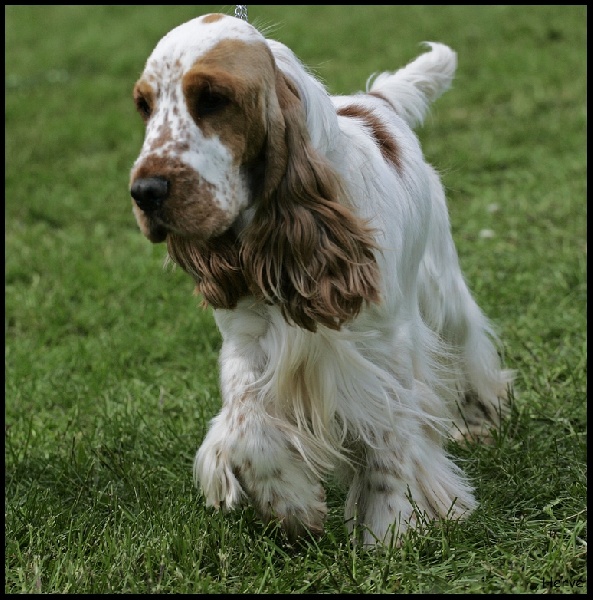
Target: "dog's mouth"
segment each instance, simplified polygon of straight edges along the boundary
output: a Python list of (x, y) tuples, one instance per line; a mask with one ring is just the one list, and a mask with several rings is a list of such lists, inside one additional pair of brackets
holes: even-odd
[[(135, 218), (144, 236), (152, 243), (163, 243), (171, 235), (194, 239), (204, 242), (225, 232), (232, 224), (235, 215), (222, 207), (217, 194), (217, 187), (210, 183), (184, 164), (162, 165), (155, 159), (147, 160), (146, 164), (135, 169), (131, 177), (130, 192)], [(153, 174), (158, 167), (158, 175)]]
[(140, 228), (149, 241), (155, 244), (165, 242), (170, 235), (174, 235), (179, 238), (190, 239), (196, 242), (204, 243), (210, 238), (198, 232), (185, 230), (179, 227), (174, 223), (168, 223), (162, 217), (162, 215), (156, 214), (148, 215), (144, 214), (140, 222)]
[(154, 222), (154, 220), (150, 220), (147, 227), (146, 236), (150, 242), (155, 243), (161, 243), (165, 241), (168, 235), (169, 231), (165, 226), (160, 223)]
[(134, 203), (133, 206), (134, 212), (138, 226), (145, 237), (152, 243), (158, 244), (164, 242), (169, 234), (173, 231), (173, 228), (165, 221), (164, 216), (160, 211), (155, 211), (147, 214), (146, 212), (142, 210)]
[(157, 244), (165, 242), (172, 235), (182, 238), (190, 239), (197, 243), (204, 243), (223, 234), (228, 229), (232, 227), (238, 219), (231, 220), (227, 214), (222, 211), (210, 210), (208, 206), (204, 209), (203, 202), (176, 198), (174, 197), (168, 201), (166, 206), (153, 207), (149, 206), (149, 210), (135, 199), (132, 200), (133, 210), (137, 223), (143, 235), (152, 243)]

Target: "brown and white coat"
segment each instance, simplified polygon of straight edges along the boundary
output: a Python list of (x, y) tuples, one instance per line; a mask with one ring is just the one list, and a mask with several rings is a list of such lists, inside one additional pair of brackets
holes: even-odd
[(231, 509), (249, 497), (265, 519), (278, 518), (289, 533), (322, 532), (326, 508), (323, 481), (332, 472), (349, 486), (345, 517), (351, 531), (357, 523), (366, 544), (384, 540), (391, 530), (401, 535), (421, 511), (433, 518), (466, 516), (476, 505), (471, 487), (444, 449), (447, 435), (478, 435), (497, 425), (505, 409), (510, 373), (501, 368), (492, 328), (470, 294), (460, 270), (439, 175), (425, 161), (412, 127), (421, 123), (429, 104), (449, 87), (456, 67), (456, 54), (440, 43), (399, 71), (379, 74), (366, 93), (333, 98), (284, 44), (267, 39), (246, 21), (213, 13), (193, 20), (173, 30), (158, 43), (133, 91), (136, 105), (146, 124), (146, 140), (130, 174), (133, 208), (141, 230), (152, 242), (166, 242), (170, 257), (194, 278), (197, 290), (212, 308), (223, 339), (220, 357), (222, 406), (196, 456), (194, 471), (209, 505)]

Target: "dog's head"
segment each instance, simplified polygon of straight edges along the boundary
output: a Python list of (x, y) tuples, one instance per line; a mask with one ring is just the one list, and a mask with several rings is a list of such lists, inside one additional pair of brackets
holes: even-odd
[[(238, 18), (210, 13), (175, 28), (158, 43), (133, 91), (136, 107), (147, 125), (143, 147), (132, 169), (130, 190), (136, 219), (143, 233), (153, 242), (167, 241), (169, 255), (196, 279), (200, 293), (216, 308), (233, 308), (240, 297), (250, 293), (260, 300), (279, 305), (288, 320), (314, 331), (317, 322), (336, 328), (359, 311), (364, 300), (377, 300), (377, 277), (371, 231), (347, 208), (337, 176), (317, 148), (324, 141), (310, 139), (338, 121), (326, 91), (312, 77), (307, 85), (313, 89), (307, 91), (279, 67), (272, 49), (282, 45), (267, 41), (255, 28)], [(294, 58), (300, 69), (303, 82), (308, 76)], [(284, 46), (289, 64), (293, 55)]]
[(261, 35), (245, 21), (223, 15), (213, 14), (195, 19), (174, 29), (160, 41), (149, 58), (143, 73), (134, 88), (134, 98), (138, 111), (146, 123), (145, 142), (131, 172), (131, 191), (135, 215), (144, 234), (153, 242), (161, 242), (171, 233), (182, 237), (206, 240), (221, 235), (230, 227), (250, 201), (249, 173), (256, 166), (266, 138), (269, 103), (274, 100), (275, 74), (274, 60)]

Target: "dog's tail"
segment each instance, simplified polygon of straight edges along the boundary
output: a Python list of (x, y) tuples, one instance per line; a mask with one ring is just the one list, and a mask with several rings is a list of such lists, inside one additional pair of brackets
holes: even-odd
[(407, 65), (395, 72), (385, 72), (380, 74), (373, 79), (373, 75), (367, 82), (367, 90), (385, 99), (412, 128), (421, 124), (428, 110), (430, 104), (446, 91), (450, 87), (457, 65), (457, 54), (447, 46), (443, 44), (432, 42), (424, 42), (430, 47), (430, 51), (423, 54)]

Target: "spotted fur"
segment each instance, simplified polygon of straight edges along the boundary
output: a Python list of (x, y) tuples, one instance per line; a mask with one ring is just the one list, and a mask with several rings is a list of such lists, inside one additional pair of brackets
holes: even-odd
[(501, 367), (494, 330), (470, 294), (461, 272), (451, 234), (444, 192), (438, 174), (425, 161), (412, 127), (421, 124), (430, 103), (449, 87), (456, 67), (455, 52), (438, 43), (401, 70), (378, 75), (367, 91), (351, 96), (331, 96), (286, 46), (266, 38), (249, 23), (229, 16), (211, 13), (177, 27), (158, 43), (134, 89), (134, 100), (146, 127), (145, 141), (130, 175), (134, 214), (143, 233), (153, 242), (166, 242), (170, 257), (194, 279), (197, 290), (211, 307), (223, 341), (219, 359), (222, 409), (212, 422), (195, 459), (194, 473), (208, 505), (228, 510), (250, 500), (265, 520), (278, 519), (289, 534), (322, 533), (327, 510), (323, 483), (333, 473), (348, 489), (344, 521), (368, 545), (404, 534), (421, 517), (458, 519), (470, 514), (476, 505), (472, 486), (445, 450), (448, 434), (461, 438), (487, 436), (506, 412), (511, 373)]

